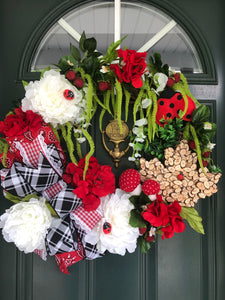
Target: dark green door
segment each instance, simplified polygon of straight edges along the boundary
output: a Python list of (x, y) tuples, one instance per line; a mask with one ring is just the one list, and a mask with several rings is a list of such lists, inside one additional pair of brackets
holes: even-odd
[[(127, 300), (222, 300), (225, 296), (224, 280), (225, 276), (225, 241), (224, 237), (225, 219), (224, 185), (222, 179), (219, 186), (220, 190), (217, 195), (209, 199), (202, 200), (199, 209), (204, 221), (206, 235), (202, 236), (187, 228), (184, 233), (177, 235), (170, 240), (163, 241), (159, 239), (157, 243), (148, 254), (144, 255), (138, 250), (133, 254), (128, 254), (123, 257), (118, 255), (108, 254), (103, 258), (92, 261), (81, 261), (70, 268), (71, 275), (64, 275), (59, 271), (54, 258), (49, 258), (47, 262), (43, 262), (37, 255), (25, 255), (17, 251), (13, 244), (6, 243), (1, 236), (0, 248), (1, 260), (1, 280), (0, 287), (2, 300), (104, 300), (122, 299)], [(206, 43), (207, 53), (205, 57), (203, 52), (203, 65), (206, 73), (191, 79), (191, 89), (198, 99), (209, 106), (212, 112), (212, 120), (218, 124), (216, 159), (223, 170), (225, 160), (224, 155), (225, 151), (224, 130), (225, 65), (224, 55), (225, 49), (223, 34), (225, 23), (223, 14), (224, 10), (224, 4), (222, 0), (202, 0), (196, 1), (174, 0), (166, 1), (138, 1), (145, 3), (151, 2), (157, 7), (176, 18), (175, 13), (178, 13), (177, 18), (184, 29), (196, 28)], [(1, 18), (1, 45), (0, 49), (1, 57), (0, 82), (1, 120), (7, 112), (12, 102), (25, 96), (21, 81), (21, 74), (25, 74), (26, 80), (32, 77), (27, 70), (21, 70), (21, 59), (31, 61), (32, 52), (29, 57), (24, 57), (24, 50), (29, 40), (33, 47), (36, 41), (30, 41), (34, 31), (43, 24), (47, 24), (47, 18), (59, 18), (63, 12), (63, 8), (68, 9), (74, 5), (83, 2), (90, 3), (94, 1), (56, 0), (19, 0), (2, 0), (0, 14)], [(96, 136), (96, 157), (103, 163), (112, 163), (101, 145), (100, 137)], [(0, 203), (0, 215), (11, 205), (2, 196)], [(201, 48), (201, 43), (196, 39), (195, 44), (197, 48)], [(179, 19), (179, 11), (183, 17)], [(214, 63), (216, 73), (212, 67)]]

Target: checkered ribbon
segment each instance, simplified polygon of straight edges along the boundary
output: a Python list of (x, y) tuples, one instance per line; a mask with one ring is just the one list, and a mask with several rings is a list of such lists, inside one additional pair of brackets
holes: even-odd
[[(97, 210), (89, 212), (83, 209), (82, 202), (73, 192), (73, 188), (68, 186), (61, 178), (63, 171), (63, 166), (58, 150), (54, 144), (46, 145), (40, 136), (34, 140), (34, 144), (30, 143), (28, 148), (23, 148), (25, 144), (20, 147), (20, 152), (23, 158), (23, 163), (19, 162), (15, 162), (9, 170), (5, 169), (1, 170), (2, 187), (6, 191), (13, 195), (23, 198), (30, 194), (35, 194), (45, 197), (54, 209), (62, 221), (49, 229), (45, 239), (47, 252), (50, 256), (55, 255), (61, 271), (67, 272), (66, 265), (74, 263), (82, 259), (94, 259), (101, 256), (97, 251), (96, 246), (86, 243), (84, 240), (86, 233), (91, 230), (102, 217), (101, 212)], [(36, 251), (42, 258), (45, 258), (42, 252)], [(39, 152), (38, 155), (32, 152)]]

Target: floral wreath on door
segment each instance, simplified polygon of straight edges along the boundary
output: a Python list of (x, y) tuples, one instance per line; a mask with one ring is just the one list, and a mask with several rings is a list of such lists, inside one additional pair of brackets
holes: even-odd
[[(173, 71), (167, 64), (163, 64), (159, 53), (155, 53), (147, 62), (146, 53), (128, 49), (118, 49), (123, 39), (110, 45), (104, 56), (96, 50), (97, 44), (95, 38), (89, 38), (83, 33), (79, 42), (79, 49), (72, 45), (70, 55), (62, 57), (54, 69), (48, 68), (42, 72), (40, 80), (28, 83), (24, 82), (25, 96), (17, 107), (10, 110), (4, 121), (0, 121), (0, 157), (3, 167), (0, 172), (4, 196), (15, 203), (0, 216), (0, 225), (4, 239), (8, 242), (13, 242), (19, 250), (28, 253), (37, 253), (45, 261), (48, 255), (55, 257), (61, 271), (68, 274), (68, 267), (84, 258), (89, 260), (104, 256), (107, 251), (114, 254), (125, 255), (126, 251), (133, 253), (138, 245), (145, 254), (156, 241), (159, 234), (163, 240), (185, 231), (184, 218), (196, 232), (204, 234), (202, 219), (194, 207), (200, 198), (208, 197), (217, 192), (217, 184), (222, 172), (212, 161), (212, 152), (215, 145), (212, 140), (216, 132), (216, 124), (209, 122), (210, 112), (208, 107), (199, 103), (189, 90), (186, 78), (182, 73)], [(96, 110), (100, 108), (99, 123), (99, 132), (102, 136), (105, 147), (118, 166), (121, 156), (133, 162), (133, 167), (122, 172), (117, 185), (111, 166), (100, 164), (94, 156), (95, 146), (90, 130)], [(111, 119), (108, 137), (115, 145), (115, 150), (108, 150), (105, 139), (105, 131), (102, 124), (104, 119)], [(87, 143), (90, 151), (83, 155), (81, 143)], [(132, 109), (132, 124), (130, 130), (126, 124)], [(121, 142), (128, 144), (125, 150), (121, 151), (119, 146)]]

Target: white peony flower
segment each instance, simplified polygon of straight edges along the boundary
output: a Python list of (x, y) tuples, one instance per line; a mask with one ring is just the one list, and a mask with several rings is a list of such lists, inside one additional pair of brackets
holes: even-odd
[(27, 253), (33, 252), (36, 248), (38, 250), (45, 249), (45, 238), (47, 231), (51, 224), (53, 219), (45, 203), (45, 199), (43, 198), (39, 200), (35, 198), (31, 198), (28, 202), (21, 202), (14, 205), (9, 208), (4, 214), (0, 216), (0, 228), (3, 228), (2, 231), (4, 239), (8, 242), (14, 242), (18, 249)]
[[(25, 111), (30, 110), (41, 115), (46, 123), (51, 123), (55, 127), (59, 124), (64, 124), (69, 121), (79, 123), (80, 119), (84, 113), (86, 104), (82, 97), (82, 93), (66, 79), (64, 75), (60, 75), (60, 73), (54, 70), (50, 70), (45, 72), (43, 77), (38, 81), (31, 82), (25, 87), (26, 91), (25, 97), (22, 101), (22, 110)], [(64, 93), (67, 90), (71, 91), (74, 96), (74, 99), (69, 100), (65, 98)]]
[[(103, 213), (103, 217), (100, 222), (96, 225), (94, 229), (85, 236), (85, 241), (93, 245), (97, 244), (97, 248), (100, 253), (104, 253), (107, 249), (111, 253), (125, 255), (126, 250), (131, 253), (135, 251), (137, 243), (137, 239), (139, 235), (139, 229), (129, 226), (130, 211), (134, 208), (133, 204), (129, 200), (130, 195), (117, 188), (115, 193), (102, 198), (101, 199), (101, 206)], [(107, 223), (111, 225), (111, 232), (107, 233), (103, 232), (103, 225)]]
[(163, 73), (157, 73), (153, 76), (153, 80), (156, 86), (156, 91), (157, 93), (163, 91), (167, 83), (168, 79), (168, 77)]

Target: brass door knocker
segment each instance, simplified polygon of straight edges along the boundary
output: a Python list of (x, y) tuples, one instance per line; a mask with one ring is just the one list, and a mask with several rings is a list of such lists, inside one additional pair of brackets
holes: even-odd
[[(106, 127), (105, 131), (102, 131), (102, 138), (103, 144), (105, 148), (109, 153), (112, 157), (115, 163), (115, 167), (118, 167), (119, 162), (121, 158), (121, 157), (125, 155), (129, 148), (129, 144), (125, 150), (120, 151), (119, 145), (122, 141), (123, 143), (127, 137), (129, 133), (129, 129), (127, 125), (124, 121), (120, 121), (122, 122), (122, 131), (120, 131), (118, 120), (111, 120), (107, 126)], [(107, 146), (105, 140), (105, 132), (108, 137), (110, 142), (114, 142), (115, 146), (113, 150), (110, 150)]]

